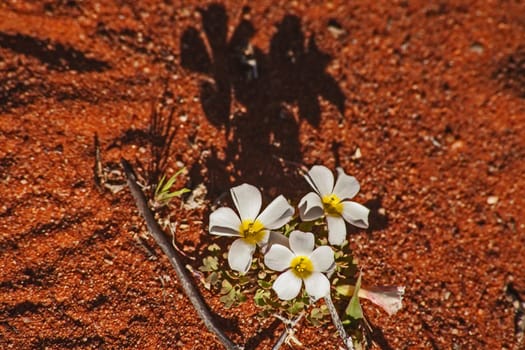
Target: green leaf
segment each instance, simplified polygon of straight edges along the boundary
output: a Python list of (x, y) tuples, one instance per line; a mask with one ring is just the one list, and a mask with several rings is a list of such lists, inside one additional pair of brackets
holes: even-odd
[(296, 314), (303, 310), (305, 308), (305, 304), (304, 303), (300, 301), (296, 301), (289, 307), (287, 311), (292, 314)]
[[(172, 192), (168, 193), (164, 192), (159, 196), (161, 199), (162, 200), (169, 200), (175, 197), (178, 197), (186, 193), (190, 192), (190, 190), (186, 188), (182, 188), (182, 189)], [(169, 189), (168, 190), (169, 192)]]
[(228, 279), (235, 281), (238, 281), (241, 275), (236, 271), (232, 270), (226, 270), (224, 272)]
[(345, 314), (350, 317), (354, 319), (360, 319), (364, 318), (363, 312), (361, 307), (360, 302), (358, 295), (361, 283), (361, 274), (360, 274), (356, 283), (355, 289), (354, 289), (352, 297), (345, 311)]
[(203, 265), (199, 267), (199, 270), (203, 272), (209, 272), (216, 271), (218, 270), (219, 262), (217, 257), (210, 256), (203, 258)]
[(267, 305), (267, 298), (269, 298), (270, 294), (270, 292), (266, 290), (262, 289), (258, 289), (255, 294), (254, 299), (255, 304), (260, 307), (263, 307)]
[(213, 252), (220, 251), (221, 249), (219, 245), (215, 243), (211, 244), (207, 247), (208, 251)]
[(165, 180), (165, 175), (163, 175), (157, 187), (157, 189), (160, 189), (159, 193), (160, 192), (164, 192), (169, 191), (169, 190), (173, 185), (175, 183), (176, 179), (185, 169), (186, 168), (181, 168), (164, 184), (163, 184)]
[(233, 286), (232, 285), (229, 281), (223, 279), (221, 287), (220, 294), (229, 294), (233, 290)]
[(280, 309), (282, 308), (282, 304), (278, 301), (276, 301), (271, 297), (271, 293), (269, 292), (270, 293), (266, 299), (265, 302), (273, 308), (276, 309)]
[(313, 227), (314, 222), (310, 221), (306, 222), (302, 222), (298, 225), (298, 229), (305, 232), (311, 232), (311, 231)]
[(264, 280), (259, 280), (257, 281), (259, 286), (264, 289), (268, 289), (271, 288), (272, 284), (272, 283), (269, 282)]
[(155, 193), (155, 197), (157, 197), (157, 196), (161, 191), (161, 187), (162, 189), (165, 179), (165, 175), (163, 175), (159, 181), (156, 187)]
[(298, 225), (298, 224), (295, 220), (290, 222), (284, 226), (283, 235), (287, 236), (288, 237), (290, 233), (294, 230), (295, 230)]
[(235, 296), (236, 300), (240, 303), (245, 302), (247, 300), (246, 296), (241, 292), (243, 291), (237, 290)]
[(220, 298), (220, 301), (224, 303), (225, 308), (231, 308), (235, 301), (231, 296), (230, 294), (226, 294)]
[(252, 280), (250, 276), (244, 275), (240, 275), (242, 276), (239, 276), (238, 284), (240, 285), (244, 285), (248, 284)]
[(172, 198), (181, 196), (185, 193), (189, 192), (191, 190), (184, 188), (171, 192), (170, 193), (171, 189), (175, 182), (177, 177), (186, 169), (182, 168), (166, 181), (165, 175), (162, 176), (157, 185), (155, 190), (154, 197), (155, 202), (160, 206), (167, 205)]
[(320, 309), (318, 308), (314, 308), (312, 309), (310, 314), (312, 318), (317, 319), (323, 316), (322, 315), (322, 314)]
[(351, 285), (339, 285), (335, 287), (338, 294), (348, 297), (350, 297), (352, 296), (355, 289), (355, 287)]
[(208, 288), (206, 289), (210, 289), (212, 285), (213, 286), (215, 287), (219, 281), (219, 274), (216, 272), (212, 272), (205, 280), (208, 285), (204, 285)]
[(311, 311), (309, 316), (308, 319), (311, 324), (315, 326), (319, 326), (321, 324), (320, 319), (322, 319), (322, 314), (319, 308), (313, 308)]
[(224, 283), (226, 281), (223, 281), (223, 289), (221, 289), (221, 293), (224, 291), (228, 290), (220, 299), (224, 304), (226, 308), (228, 308), (232, 307), (232, 306), (240, 303), (246, 301), (246, 297), (243, 293), (242, 291), (237, 288), (230, 286), (232, 285), (228, 282)]

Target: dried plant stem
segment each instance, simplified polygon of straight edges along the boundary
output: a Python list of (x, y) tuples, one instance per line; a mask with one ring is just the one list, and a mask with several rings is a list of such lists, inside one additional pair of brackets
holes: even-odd
[(220, 328), (201, 296), (200, 293), (193, 283), (191, 278), (185, 268), (180, 255), (173, 247), (170, 240), (161, 229), (147, 203), (147, 199), (137, 183), (136, 176), (131, 165), (125, 159), (121, 159), (121, 163), (127, 176), (127, 183), (136, 202), (139, 211), (146, 222), (149, 231), (157, 243), (168, 258), (175, 270), (183, 290), (207, 328), (217, 336), (226, 349), (231, 350), (237, 350), (243, 348), (233, 343)]
[(293, 332), (293, 330), (297, 324), (303, 317), (305, 315), (305, 311), (303, 311), (293, 319), (287, 322), (286, 322), (281, 319), (285, 325), (285, 330), (284, 330), (279, 338), (272, 348), (272, 350), (278, 350), (285, 343), (287, 338), (290, 336), (290, 332)]
[(333, 303), (330, 294), (329, 294), (323, 298), (331, 316), (332, 321), (338, 332), (343, 342), (348, 350), (354, 350), (352, 339), (347, 334), (341, 321), (334, 304)]

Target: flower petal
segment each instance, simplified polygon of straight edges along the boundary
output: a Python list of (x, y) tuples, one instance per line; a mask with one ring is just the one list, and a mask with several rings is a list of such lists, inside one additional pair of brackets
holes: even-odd
[(318, 194), (314, 192), (310, 192), (303, 197), (300, 201), (298, 207), (301, 220), (306, 221), (312, 221), (317, 219), (321, 217), (324, 213), (323, 205), (321, 199)]
[(268, 242), (270, 235), (270, 231), (266, 230), (265, 231), (263, 236), (259, 242), (257, 242), (257, 246), (262, 247), (266, 246)]
[(328, 215), (326, 218), (328, 226), (328, 240), (331, 245), (341, 245), (346, 238), (346, 226), (345, 222), (342, 217), (336, 216), (332, 216)]
[(332, 173), (327, 167), (318, 165), (312, 167), (310, 171), (306, 174), (305, 178), (310, 185), (321, 197), (332, 193), (334, 184), (334, 178)]
[(221, 207), (214, 211), (210, 216), (209, 230), (211, 234), (223, 236), (239, 236), (239, 229), (241, 223), (238, 216), (231, 208), (225, 207)]
[(262, 201), (262, 197), (260, 192), (255, 186), (251, 185), (245, 183), (241, 185), (231, 188), (230, 192), (235, 205), (240, 215), (241, 220), (250, 219), (254, 220), (257, 216), (261, 208)]
[(405, 290), (405, 287), (397, 286), (389, 286), (385, 287), (374, 287), (365, 289), (360, 287), (358, 294), (359, 297), (367, 299), (371, 301), (377, 305), (383, 308), (388, 314), (390, 316), (394, 314), (402, 308), (402, 301)]
[(291, 232), (289, 239), (289, 243), (291, 249), (295, 255), (302, 255), (309, 256), (312, 252), (314, 248), (315, 242), (313, 233), (308, 232), (304, 232), (297, 230)]
[(334, 258), (334, 252), (331, 247), (327, 246), (321, 246), (316, 248), (309, 257), (312, 262), (314, 267), (314, 271), (325, 272), (329, 270), (333, 266), (335, 261)]
[(352, 176), (347, 175), (341, 167), (337, 168), (338, 176), (333, 192), (335, 194), (342, 200), (349, 199), (353, 198), (360, 190), (360, 186), (356, 178)]
[(360, 228), (366, 229), (369, 225), (368, 221), (369, 209), (362, 205), (358, 203), (350, 201), (343, 201), (343, 211), (342, 215), (345, 220), (351, 224)]
[(308, 277), (304, 280), (306, 291), (308, 294), (316, 300), (323, 297), (327, 296), (330, 291), (330, 284), (328, 278), (323, 274), (319, 272), (314, 272)]
[(287, 201), (284, 196), (280, 195), (280, 196), (274, 199), (263, 211), (257, 218), (263, 224), (265, 228), (272, 229), (277, 229), (281, 227), (290, 221), (294, 213), (294, 209)]
[(276, 244), (275, 243), (264, 257), (264, 262), (267, 267), (273, 270), (278, 271), (282, 271), (290, 267), (290, 263), (292, 259), (296, 256), (286, 247), (282, 245)]
[(239, 272), (243, 274), (247, 272), (251, 266), (252, 258), (256, 246), (254, 244), (250, 244), (241, 239), (236, 239), (232, 244), (229, 251), (228, 256), (228, 261), (231, 269)]
[(261, 249), (261, 254), (265, 254), (269, 251), (272, 246), (278, 244), (286, 247), (289, 248), (289, 241), (288, 237), (284, 236), (281, 232), (277, 231), (270, 231), (267, 242), (263, 245), (259, 245)]
[(290, 300), (294, 298), (299, 294), (302, 284), (302, 280), (296, 276), (292, 271), (288, 270), (280, 275), (273, 283), (272, 288), (277, 294), (280, 299), (285, 300)]

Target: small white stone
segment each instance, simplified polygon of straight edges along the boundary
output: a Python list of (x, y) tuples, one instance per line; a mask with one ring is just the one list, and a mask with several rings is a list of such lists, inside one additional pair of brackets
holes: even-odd
[(353, 160), (362, 158), (362, 154), (360, 149), (361, 148), (357, 147), (353, 156), (352, 157)]
[(493, 205), (497, 203), (499, 199), (497, 196), (490, 196), (487, 198), (487, 202), (489, 205)]

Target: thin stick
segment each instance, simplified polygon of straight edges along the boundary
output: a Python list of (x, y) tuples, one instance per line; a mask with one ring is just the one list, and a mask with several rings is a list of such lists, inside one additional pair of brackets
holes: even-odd
[(149, 231), (157, 243), (168, 258), (175, 270), (183, 290), (193, 305), (197, 313), (203, 321), (208, 330), (214, 333), (227, 350), (238, 350), (243, 348), (233, 343), (220, 328), (215, 319), (209, 310), (198, 290), (194, 285), (191, 278), (185, 268), (180, 255), (173, 247), (170, 240), (161, 229), (147, 203), (147, 199), (137, 183), (136, 176), (131, 165), (122, 157), (121, 162), (127, 177), (127, 183), (136, 202), (139, 211), (146, 222)]
[(325, 303), (329, 311), (332, 318), (333, 323), (339, 333), (340, 337), (348, 350), (354, 350), (352, 339), (348, 336), (340, 319), (336, 309), (332, 301), (330, 294), (327, 294), (324, 298)]
[(285, 325), (285, 330), (284, 330), (279, 338), (272, 348), (272, 350), (278, 350), (284, 343), (297, 324), (302, 318), (305, 314), (305, 311), (303, 311), (292, 320), (287, 323), (282, 320)]

